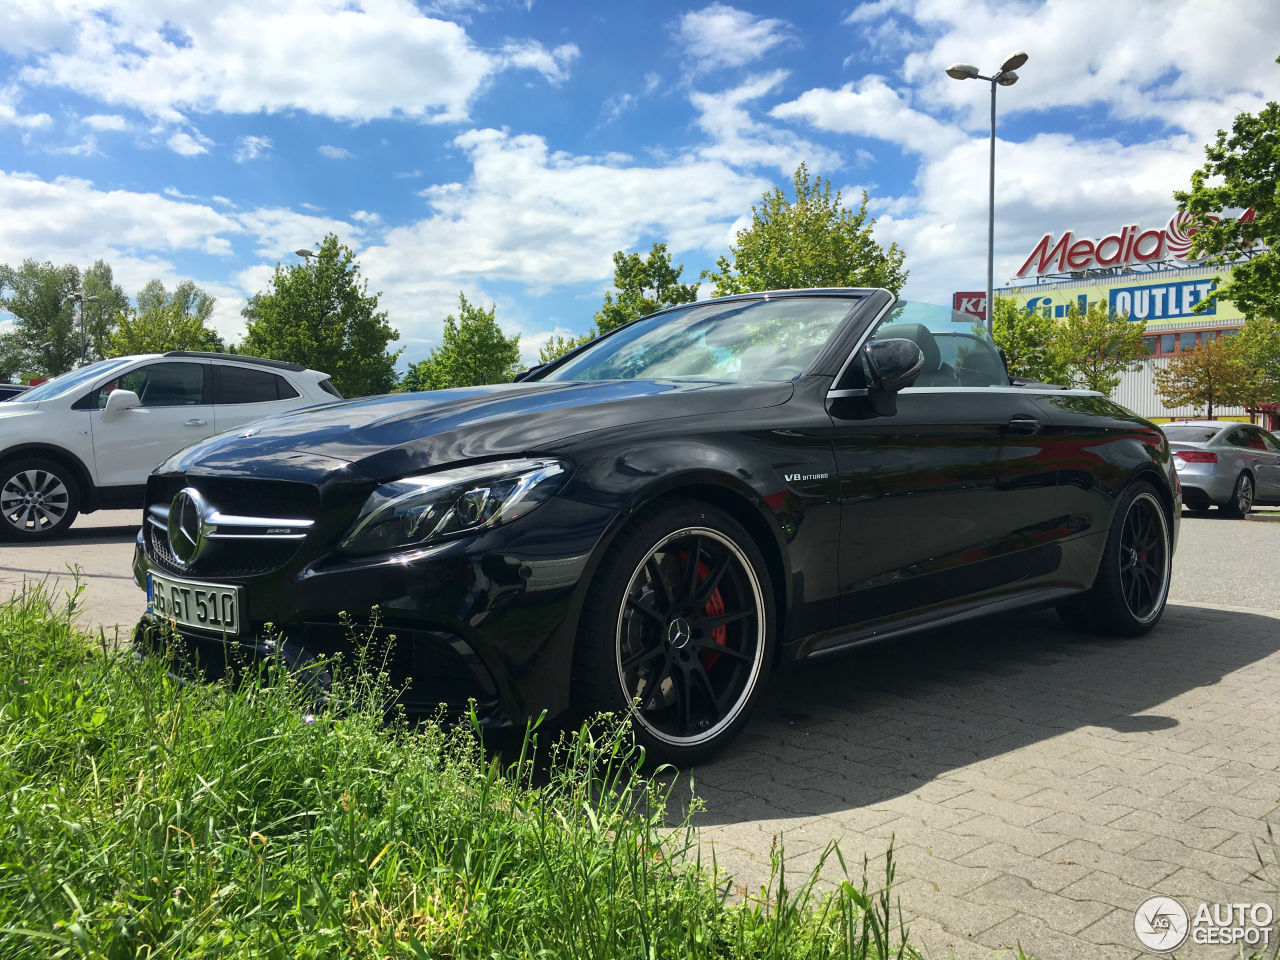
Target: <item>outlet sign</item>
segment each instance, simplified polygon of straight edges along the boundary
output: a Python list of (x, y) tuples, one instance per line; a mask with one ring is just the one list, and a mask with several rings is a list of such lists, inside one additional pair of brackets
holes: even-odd
[(986, 290), (973, 292), (954, 292), (953, 297), (953, 310), (965, 313), (984, 320), (986, 319)]

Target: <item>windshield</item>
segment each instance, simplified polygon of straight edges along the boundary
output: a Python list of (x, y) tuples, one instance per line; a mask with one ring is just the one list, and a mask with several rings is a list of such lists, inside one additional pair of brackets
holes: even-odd
[(1206, 443), (1210, 441), (1221, 431), (1221, 427), (1212, 427), (1185, 425), (1168, 425), (1163, 428), (1168, 440), (1176, 442), (1191, 443)]
[(645, 318), (595, 344), (565, 364), (537, 379), (543, 381), (578, 381), (701, 378), (727, 381), (789, 380), (801, 375), (857, 300), (852, 297), (785, 297), (774, 299), (734, 300), (690, 307)]
[(38, 402), (56, 397), (78, 388), (95, 380), (100, 376), (109, 374), (113, 371), (129, 365), (135, 361), (137, 357), (129, 357), (104, 360), (53, 378), (13, 398), (8, 402), (21, 403)]

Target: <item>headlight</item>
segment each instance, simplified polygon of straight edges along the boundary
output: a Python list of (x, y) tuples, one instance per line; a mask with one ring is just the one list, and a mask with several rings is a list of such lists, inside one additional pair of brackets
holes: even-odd
[(428, 544), (456, 536), (483, 531), (518, 518), (553, 495), (567, 477), (567, 465), (557, 460), (522, 459), (488, 463), (401, 479), (381, 486), (371, 494), (340, 548), (347, 553), (369, 554)]

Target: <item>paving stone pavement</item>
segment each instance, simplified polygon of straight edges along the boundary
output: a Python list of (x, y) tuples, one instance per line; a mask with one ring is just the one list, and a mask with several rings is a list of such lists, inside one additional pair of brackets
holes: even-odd
[[(1021, 948), (1046, 960), (1147, 957), (1133, 934), (1133, 911), (1153, 892), (1178, 897), (1194, 911), (1199, 902), (1277, 901), (1280, 869), (1262, 870), (1256, 850), (1276, 861), (1266, 839), (1266, 822), (1280, 826), (1280, 596), (1274, 580), (1280, 565), (1280, 524), (1184, 518), (1168, 614), (1155, 632), (1139, 640), (1105, 640), (1071, 634), (1050, 611), (1011, 616), (902, 639), (778, 674), (745, 734), (722, 757), (691, 772), (705, 807), (695, 818), (702, 838), (743, 889), (756, 889), (768, 879), (771, 847), (780, 837), (792, 882), (813, 869), (829, 842), (837, 840), (857, 879), (865, 855), (871, 879), (881, 876), (891, 840), (897, 868), (895, 889), (914, 944), (929, 958), (988, 958)], [(0, 544), (0, 595), (21, 587), (22, 580), (62, 574), (71, 563), (84, 569), (86, 627), (130, 625), (142, 606), (127, 569), (139, 517), (131, 510), (82, 517), (70, 538), (38, 547)], [(1190, 958), (1236, 956), (1234, 950), (1187, 944), (1178, 955)]]
[[(1280, 525), (1187, 520), (1175, 568), (1174, 600), (1156, 632), (1135, 641), (1073, 635), (1048, 611), (1014, 615), (865, 648), (838, 659), (800, 665), (775, 677), (758, 715), (727, 754), (693, 771), (694, 790), (706, 806), (694, 819), (721, 867), (750, 891), (767, 881), (774, 837), (783, 845), (790, 885), (816, 866), (828, 842), (836, 841), (857, 875), (866, 855), (871, 879), (882, 877), (885, 851), (893, 840), (897, 893), (912, 941), (927, 957), (988, 958), (1022, 950), (1052, 960), (1151, 957), (1134, 937), (1134, 910), (1153, 893), (1178, 897), (1194, 913), (1200, 902), (1277, 902), (1280, 874), (1266, 831), (1268, 820), (1280, 830), (1280, 601), (1265, 608), (1206, 603), (1197, 592), (1222, 593), (1222, 581), (1272, 579), (1280, 558)], [(1186, 942), (1179, 957), (1236, 957), (1236, 950)], [(1222, 547), (1221, 538), (1233, 538), (1237, 551), (1228, 569), (1199, 559)], [(829, 860), (825, 879), (838, 877)]]

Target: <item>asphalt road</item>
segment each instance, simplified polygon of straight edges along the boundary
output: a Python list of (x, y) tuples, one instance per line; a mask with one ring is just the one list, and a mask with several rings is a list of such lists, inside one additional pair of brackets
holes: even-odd
[[(891, 840), (897, 857), (896, 890), (914, 942), (929, 957), (991, 958), (992, 952), (1022, 950), (1051, 959), (1148, 957), (1134, 937), (1134, 910), (1152, 894), (1179, 897), (1193, 914), (1200, 903), (1275, 902), (1280, 870), (1259, 868), (1258, 850), (1268, 851), (1266, 825), (1280, 826), (1280, 740), (1276, 737), (1275, 708), (1280, 699), (1280, 511), (1265, 511), (1251, 521), (1183, 517), (1167, 616), (1147, 638), (1122, 641), (1073, 635), (1048, 610), (1007, 616), (913, 636), (786, 671), (774, 678), (746, 732), (723, 756), (689, 772), (703, 806), (694, 817), (703, 841), (746, 894), (768, 880), (773, 844), (784, 843), (790, 886), (816, 863), (827, 843), (837, 840), (856, 877), (866, 855), (873, 883)], [(40, 546), (0, 544), (0, 597), (35, 579), (69, 590), (75, 567), (84, 586), (82, 624), (124, 638), (143, 607), (142, 593), (132, 584), (129, 565), (139, 512), (98, 513), (82, 519), (66, 539)], [(1178, 953), (1187, 958), (1236, 956), (1232, 949), (1188, 942)]]

